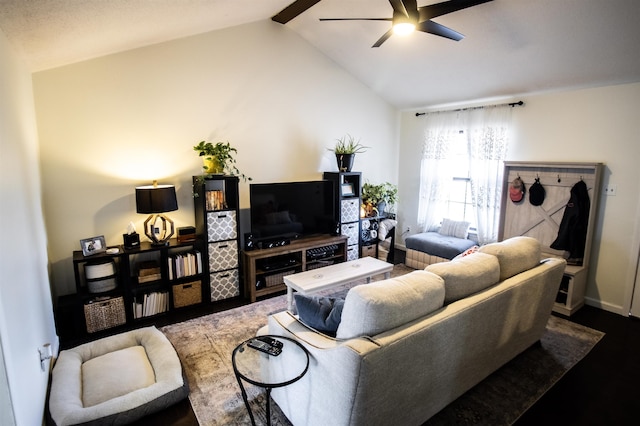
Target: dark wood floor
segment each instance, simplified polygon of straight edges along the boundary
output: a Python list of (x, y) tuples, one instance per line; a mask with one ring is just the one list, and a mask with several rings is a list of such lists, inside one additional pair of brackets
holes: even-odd
[(591, 307), (585, 306), (573, 315), (570, 320), (607, 333), (603, 338), (584, 359), (575, 366), (557, 383), (530, 409), (516, 422), (517, 426), (549, 424), (578, 425), (639, 425), (638, 406), (640, 402), (640, 320), (625, 317)]
[[(586, 357), (575, 366), (557, 383), (530, 409), (517, 421), (516, 426), (550, 424), (577, 425), (625, 425), (638, 424), (638, 404), (640, 404), (640, 392), (637, 388), (640, 384), (640, 320), (632, 319), (591, 307), (585, 306), (572, 316), (570, 320), (607, 333)], [(188, 400), (139, 421), (136, 426), (154, 426), (158, 424), (180, 426), (198, 426), (197, 421)]]

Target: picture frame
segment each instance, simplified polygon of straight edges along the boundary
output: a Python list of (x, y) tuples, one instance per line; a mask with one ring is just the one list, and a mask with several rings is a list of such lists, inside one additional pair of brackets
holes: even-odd
[(84, 256), (88, 256), (97, 254), (105, 252), (107, 248), (104, 236), (102, 235), (80, 240), (81, 248)]
[(355, 194), (354, 188), (352, 183), (343, 183), (345, 184), (341, 184), (341, 193), (343, 197), (346, 196), (354, 196)]

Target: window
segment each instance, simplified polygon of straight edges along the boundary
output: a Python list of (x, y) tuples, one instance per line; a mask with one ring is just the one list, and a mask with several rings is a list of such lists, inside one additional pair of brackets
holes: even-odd
[(453, 179), (447, 199), (444, 213), (444, 217), (454, 220), (463, 221), (468, 221), (475, 229), (476, 216), (475, 209), (472, 201), (471, 184), (469, 169), (470, 162), (468, 148), (468, 143), (466, 135), (464, 131), (460, 130), (451, 141), (451, 162)]

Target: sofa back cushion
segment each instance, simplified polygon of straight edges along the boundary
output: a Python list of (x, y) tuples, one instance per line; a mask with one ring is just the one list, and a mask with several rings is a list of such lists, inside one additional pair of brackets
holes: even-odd
[(501, 242), (488, 244), (479, 248), (479, 252), (493, 255), (497, 257), (500, 265), (500, 281), (504, 280), (538, 265), (541, 259), (541, 248), (538, 240), (530, 237), (519, 236), (508, 239)]
[(445, 290), (445, 296), (444, 303), (447, 304), (466, 297), (495, 284), (498, 283), (500, 276), (500, 267), (497, 256), (481, 253), (474, 253), (467, 256), (462, 257), (449, 262), (438, 263), (429, 265), (425, 270), (433, 273), (439, 276), (444, 280)]
[(348, 339), (363, 336), (372, 336), (399, 326), (435, 311), (443, 306), (445, 292), (443, 279), (427, 271), (414, 271), (402, 276), (386, 280), (356, 286), (349, 290), (346, 297), (341, 319), (336, 335), (337, 339)]

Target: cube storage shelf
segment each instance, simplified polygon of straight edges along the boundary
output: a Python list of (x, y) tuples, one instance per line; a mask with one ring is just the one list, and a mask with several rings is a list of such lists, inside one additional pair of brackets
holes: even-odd
[(212, 302), (233, 298), (241, 296), (240, 273), (239, 212), (239, 178), (235, 176), (215, 175), (193, 176), (194, 209), (195, 213), (196, 237), (203, 251), (204, 274), (208, 283), (206, 299)]
[[(169, 315), (173, 312), (204, 303), (203, 293), (208, 292), (207, 281), (203, 279), (203, 252), (196, 247), (196, 242), (187, 242), (179, 243), (173, 238), (166, 246), (154, 246), (148, 242), (142, 242), (138, 248), (126, 250), (120, 245), (116, 254), (102, 253), (85, 257), (81, 251), (73, 251), (73, 264), (76, 287), (74, 296), (75, 324), (74, 337), (85, 337), (104, 330), (115, 329), (116, 327), (129, 328), (133, 325), (144, 325), (158, 316)], [(104, 271), (104, 281), (108, 285), (100, 286), (100, 271)], [(188, 297), (183, 296), (184, 290), (188, 291)]]

